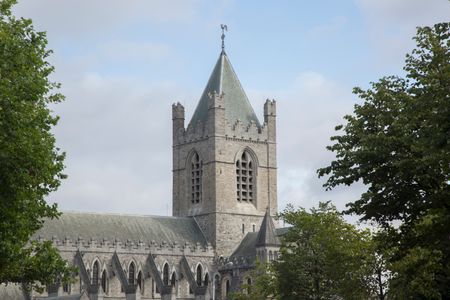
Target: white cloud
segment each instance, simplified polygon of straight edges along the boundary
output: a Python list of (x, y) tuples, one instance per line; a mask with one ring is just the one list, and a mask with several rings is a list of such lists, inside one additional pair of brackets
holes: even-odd
[(144, 0), (123, 1), (119, 0), (80, 0), (76, 1), (44, 0), (37, 1), (31, 0), (18, 2), (20, 3), (14, 8), (17, 15), (33, 19), (38, 28), (48, 30), (49, 34), (66, 35), (71, 37), (80, 36), (87, 36), (96, 33), (108, 34), (116, 30), (121, 27), (127, 27), (134, 22), (144, 24), (153, 24), (163, 22), (188, 22), (196, 17), (196, 10), (200, 2), (197, 0), (154, 0), (150, 1)]
[(430, 26), (436, 23), (443, 22), (447, 22), (450, 18), (450, 2), (447, 0), (376, 0), (354, 0), (360, 9), (366, 22), (368, 38), (372, 46), (378, 52), (378, 58), (373, 64), (374, 67), (381, 66), (388, 66), (392, 64), (398, 65), (404, 61), (405, 54), (411, 51), (415, 44), (412, 38), (415, 35), (417, 26)]
[(167, 205), (171, 206), (171, 100), (193, 96), (180, 92), (176, 85), (160, 84), (149, 85), (139, 78), (103, 76), (95, 73), (87, 73), (80, 79), (66, 83), (62, 91), (67, 97), (66, 101), (56, 105), (53, 110), (62, 117), (55, 131), (58, 145), (67, 152), (66, 164), (68, 168), (64, 171), (70, 176), (63, 183), (59, 190), (51, 195), (50, 201), (56, 201), (63, 210), (99, 211), (154, 214), (167, 214)]
[(264, 96), (270, 95), (277, 100), (278, 180), (278, 189), (279, 209), (283, 208), (289, 203), (308, 208), (318, 205), (318, 202), (331, 200), (340, 209), (344, 209), (346, 203), (356, 200), (359, 196), (363, 187), (358, 184), (351, 187), (340, 188), (326, 192), (322, 185), (326, 179), (317, 177), (316, 169), (327, 166), (334, 158), (334, 154), (324, 148), (331, 143), (329, 137), (335, 135), (334, 126), (343, 123), (343, 116), (352, 112), (354, 104), (357, 100), (351, 92), (351, 87), (346, 86), (317, 72), (301, 72), (283, 91), (253, 91), (249, 93), (251, 99), (264, 99)]

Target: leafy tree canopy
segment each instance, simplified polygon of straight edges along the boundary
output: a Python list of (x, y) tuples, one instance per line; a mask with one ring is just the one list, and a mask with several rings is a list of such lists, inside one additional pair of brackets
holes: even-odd
[(47, 43), (45, 32), (35, 32), (31, 20), (17, 19), (10, 13), (15, 0), (0, 0), (0, 282), (14, 282), (31, 283), (38, 281), (44, 284), (52, 283), (59, 277), (67, 278), (70, 270), (66, 267), (66, 263), (49, 242), (37, 242), (29, 243), (30, 238), (35, 231), (41, 227), (45, 218), (55, 218), (59, 216), (56, 204), (50, 205), (46, 203), (45, 198), (49, 193), (56, 190), (65, 176), (61, 173), (64, 167), (63, 163), (64, 155), (55, 145), (55, 140), (51, 132), (52, 126), (56, 125), (58, 118), (52, 115), (48, 105), (63, 100), (63, 96), (55, 91), (60, 86), (48, 79), (54, 68), (46, 61), (51, 52), (46, 49)]
[[(417, 46), (406, 58), (405, 66), (406, 78), (395, 76), (385, 77), (374, 83), (366, 90), (355, 88), (354, 92), (364, 102), (355, 106), (353, 114), (345, 116), (346, 123), (335, 128), (342, 134), (331, 137), (334, 144), (327, 148), (336, 153), (336, 159), (328, 166), (318, 170), (319, 176), (329, 175), (324, 187), (331, 189), (339, 185), (350, 185), (361, 180), (368, 188), (357, 201), (348, 204), (348, 213), (357, 213), (364, 220), (375, 221), (385, 229), (380, 236), (381, 245), (392, 254), (390, 259), (394, 285), (408, 293), (409, 297), (420, 299), (440, 299), (445, 295), (450, 295), (450, 241), (449, 237), (450, 219), (450, 23), (441, 23), (430, 27), (419, 27), (415, 39)], [(406, 270), (417, 270), (407, 275)]]
[(310, 213), (303, 209), (295, 210), (290, 205), (279, 215), (285, 222), (291, 224), (290, 230), (282, 238), (281, 255), (279, 260), (267, 266), (259, 267), (251, 274), (254, 279), (252, 286), (245, 286), (242, 293), (235, 295), (233, 299), (243, 300), (262, 299), (281, 299), (285, 300), (294, 299), (368, 299), (372, 296), (376, 296), (380, 286), (376, 272), (377, 262), (375, 258), (373, 245), (370, 232), (359, 230), (354, 226), (346, 222), (343, 218), (330, 203), (320, 203), (318, 208), (313, 208)]

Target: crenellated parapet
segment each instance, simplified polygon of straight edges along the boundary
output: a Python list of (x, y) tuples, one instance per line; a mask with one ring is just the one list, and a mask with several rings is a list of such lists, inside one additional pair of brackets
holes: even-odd
[[(186, 144), (200, 141), (212, 136), (224, 136), (228, 138), (252, 142), (276, 142), (276, 101), (267, 99), (264, 105), (264, 123), (261, 125), (257, 124), (253, 119), (248, 122), (238, 119), (231, 123), (226, 117), (224, 101), (224, 94), (210, 93), (208, 115), (205, 122), (199, 120), (194, 124), (190, 123), (185, 129), (184, 124), (184, 107), (178, 103), (173, 105), (174, 135), (174, 145)], [(180, 121), (182, 117), (183, 122)]]
[[(74, 252), (78, 251), (91, 252), (99, 252), (111, 253), (115, 252), (120, 253), (125, 253), (146, 254), (150, 252), (160, 254), (167, 254), (183, 256), (183, 255), (196, 256), (201, 256), (214, 257), (214, 249), (209, 243), (205, 245), (199, 243), (193, 244), (186, 242), (183, 245), (175, 241), (161, 241), (157, 242), (153, 240), (146, 242), (139, 240), (135, 241), (131, 240), (124, 241), (116, 240), (111, 241), (105, 238), (101, 239), (102, 240), (90, 239), (86, 240), (79, 236), (75, 241), (68, 238), (60, 239), (54, 236), (51, 241), (56, 248), (63, 252)], [(41, 241), (45, 240), (39, 236), (35, 240)]]

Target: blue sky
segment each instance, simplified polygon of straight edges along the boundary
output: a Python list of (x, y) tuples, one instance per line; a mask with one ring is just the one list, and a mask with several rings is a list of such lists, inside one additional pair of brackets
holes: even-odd
[(19, 2), (14, 11), (16, 15), (32, 18), (37, 29), (47, 31), (50, 49), (55, 50), (50, 60), (56, 68), (53, 78), (60, 82), (67, 100), (53, 108), (62, 120), (54, 130), (59, 146), (67, 152), (66, 173), (70, 176), (50, 198), (64, 210), (170, 215), (171, 192), (171, 103), (178, 101), (185, 105), (188, 119), (192, 113), (220, 52), (220, 24), (227, 24), (226, 50), (237, 74), (258, 116), (262, 119), (262, 106), (266, 98), (276, 98), (278, 105), (278, 125), (279, 209), (290, 203), (306, 207), (317, 205), (318, 201), (331, 200), (342, 210), (346, 202), (355, 200), (364, 188), (358, 185), (325, 192), (322, 187), (323, 180), (316, 177), (315, 170), (331, 161), (333, 155), (325, 150), (334, 127), (358, 100), (350, 93), (353, 86), (368, 87), (369, 83), (385, 75), (403, 75), (404, 55), (414, 47), (412, 39), (416, 27), (450, 20), (450, 1), (443, 0), (268, 1), (208, 1), (194, 0), (154, 1), (86, 0), (72, 1), (50, 0), (28, 0)]

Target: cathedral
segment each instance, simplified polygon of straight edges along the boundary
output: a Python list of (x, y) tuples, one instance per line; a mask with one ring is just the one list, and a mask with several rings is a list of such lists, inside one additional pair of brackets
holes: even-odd
[(252, 284), (251, 272), (257, 260), (267, 262), (277, 259), (280, 245), (279, 237), (285, 232), (285, 228), (276, 228), (272, 217), (277, 211), (276, 114), (276, 102), (270, 99), (265, 102), (262, 123), (257, 117), (234, 71), (222, 43), (222, 50), (215, 66), (189, 123), (185, 124), (185, 109), (180, 103), (172, 104), (173, 135), (173, 176), (172, 217), (156, 216), (66, 212), (58, 219), (48, 220), (32, 239), (51, 240), (63, 258), (78, 268), (74, 281), (69, 284), (56, 283), (47, 287), (43, 293), (33, 292), (27, 294), (14, 290), (14, 286), (4, 287), (2, 299), (125, 299), (129, 300), (148, 299), (227, 299), (230, 293), (240, 291), (243, 284)]

